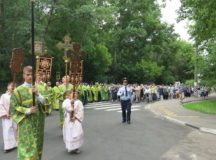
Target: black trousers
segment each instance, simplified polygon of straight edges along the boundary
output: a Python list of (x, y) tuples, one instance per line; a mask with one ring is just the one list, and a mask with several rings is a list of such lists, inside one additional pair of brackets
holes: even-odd
[(123, 122), (124, 121), (130, 121), (131, 119), (131, 100), (121, 100), (122, 115)]

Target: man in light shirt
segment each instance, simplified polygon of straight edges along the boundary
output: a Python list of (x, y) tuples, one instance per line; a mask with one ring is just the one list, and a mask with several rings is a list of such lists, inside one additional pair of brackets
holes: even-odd
[(128, 81), (125, 77), (123, 81), (123, 85), (119, 90), (117, 94), (119, 96), (120, 96), (121, 105), (122, 113), (122, 123), (128, 122), (126, 123), (130, 124), (131, 122), (131, 105), (132, 105), (131, 101), (132, 95), (132, 91), (130, 87), (128, 85)]

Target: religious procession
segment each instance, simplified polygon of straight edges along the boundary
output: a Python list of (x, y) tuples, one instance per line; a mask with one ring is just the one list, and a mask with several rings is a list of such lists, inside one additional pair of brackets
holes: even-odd
[[(127, 78), (124, 78), (122, 84), (100, 84), (90, 85), (86, 83), (82, 83), (82, 76), (83, 68), (82, 66), (83, 60), (79, 59), (79, 55), (80, 44), (75, 43), (73, 53), (75, 57), (71, 58), (67, 58), (65, 66), (65, 75), (61, 80), (57, 81), (55, 86), (53, 88), (50, 81), (52, 69), (52, 58), (43, 56), (39, 56), (35, 57), (36, 64), (34, 69), (32, 66), (22, 66), (24, 57), (23, 49), (19, 48), (13, 49), (11, 59), (10, 68), (13, 74), (13, 82), (8, 83), (6, 93), (1, 96), (0, 101), (0, 116), (2, 120), (4, 151), (6, 153), (18, 148), (17, 160), (34, 159), (38, 160), (42, 159), (45, 123), (46, 117), (51, 116), (53, 110), (59, 112), (59, 126), (62, 131), (63, 139), (67, 152), (72, 153), (79, 154), (84, 141), (84, 133), (82, 124), (84, 119), (84, 105), (88, 105), (89, 103), (106, 101), (121, 103), (122, 117), (122, 123), (126, 123), (131, 124), (131, 109), (133, 103), (147, 102), (148, 103), (160, 100), (166, 100), (175, 98), (179, 98), (182, 102), (185, 96), (190, 97), (195, 91), (195, 87), (186, 87), (182, 85), (176, 86), (172, 85), (168, 86), (154, 84), (150, 85), (129, 84)], [(23, 74), (24, 83), (18, 86), (16, 84), (16, 73), (20, 72)], [(209, 87), (201, 87), (199, 94), (201, 96), (208, 96), (211, 90)], [(67, 56), (69, 57), (72, 52), (71, 50), (66, 50)], [(68, 70), (68, 61), (70, 63), (70, 67)]]
[[(123, 88), (121, 84), (99, 84), (91, 85), (77, 81), (76, 76), (82, 73), (77, 73), (70, 76), (66, 75), (60, 80), (56, 82), (56, 86), (52, 87), (51, 83), (47, 78), (44, 82), (44, 77), (48, 77), (52, 71), (44, 69), (40, 70), (40, 66), (45, 62), (42, 61), (37, 61), (36, 66), (36, 76), (35, 86), (32, 85), (33, 75), (32, 65), (23, 67), (23, 74), (24, 82), (21, 86), (16, 86), (15, 77), (13, 82), (8, 83), (6, 93), (1, 96), (0, 101), (0, 114), (2, 121), (4, 144), (4, 152), (6, 153), (18, 147), (18, 159), (21, 160), (33, 156), (41, 160), (43, 148), (44, 126), (46, 116), (50, 116), (54, 110), (59, 112), (59, 124), (62, 131), (65, 146), (68, 152), (80, 153), (80, 148), (84, 142), (84, 135), (82, 125), (84, 118), (84, 105), (88, 105), (89, 103), (105, 101), (116, 102), (121, 102), (122, 110), (122, 123), (131, 123), (131, 109), (132, 103), (151, 102), (162, 100), (174, 99), (178, 98), (182, 101), (185, 96), (189, 97), (193, 95), (195, 91), (195, 87), (184, 87), (183, 85), (177, 86), (172, 85), (168, 86), (158, 85), (128, 84), (127, 78), (123, 78)], [(13, 52), (11, 67), (12, 71), (17, 72), (16, 67), (21, 68), (22, 63), (18, 64), (14, 58), (22, 55), (21, 49), (15, 50)], [(200, 97), (204, 96), (205, 97), (210, 94), (211, 88), (206, 86), (197, 88)], [(34, 94), (35, 100), (31, 99)], [(47, 66), (52, 66), (52, 64), (47, 64)]]
[[(59, 120), (60, 128), (62, 129), (63, 139), (67, 152), (80, 153), (80, 148), (84, 142), (84, 135), (82, 127), (82, 123), (84, 118), (84, 109), (83, 104), (102, 101), (109, 101), (109, 87), (103, 84), (90, 85), (81, 83), (82, 79), (82, 67), (80, 67), (81, 61), (80, 59), (73, 58), (68, 60), (71, 64), (70, 76), (67, 73), (68, 67), (66, 63), (66, 74), (61, 81), (56, 82), (56, 86), (52, 88), (50, 80), (52, 61), (50, 57), (39, 56), (32, 60), (36, 60), (36, 68), (29, 66), (22, 66), (24, 57), (24, 54), (21, 48), (17, 48), (13, 50), (11, 59), (10, 68), (13, 74), (13, 82), (8, 83), (6, 93), (1, 96), (0, 103), (0, 114), (3, 126), (4, 148), (5, 154), (18, 147), (17, 160), (33, 159), (38, 160), (42, 158), (44, 133), (45, 118), (51, 114), (53, 110), (59, 110)], [(16, 84), (16, 73), (20, 72), (23, 74), (24, 83), (18, 86)], [(74, 55), (78, 58), (80, 44), (76, 43), (73, 44), (74, 50)], [(67, 50), (67, 56), (68, 54), (70, 50)]]
[[(55, 86), (53, 88), (50, 81), (52, 58), (43, 56), (38, 56), (35, 58), (36, 62), (35, 72), (32, 66), (22, 66), (24, 57), (23, 51), (19, 48), (13, 50), (11, 59), (10, 68), (13, 74), (13, 82), (8, 83), (6, 93), (1, 96), (0, 101), (0, 115), (2, 120), (4, 147), (4, 152), (6, 153), (18, 148), (17, 159), (19, 160), (32, 159), (42, 159), (44, 133), (45, 121), (46, 117), (51, 115), (53, 110), (59, 112), (59, 125), (62, 131), (63, 139), (67, 152), (79, 154), (80, 153), (80, 149), (84, 142), (84, 134), (82, 126), (82, 123), (84, 119), (84, 105), (88, 105), (89, 103), (107, 101), (121, 103), (122, 117), (122, 123), (126, 123), (131, 124), (131, 111), (132, 103), (148, 102), (147, 103), (163, 100), (178, 98), (182, 101), (185, 96), (189, 97), (193, 95), (195, 91), (195, 87), (186, 87), (182, 85), (176, 86), (172, 85), (168, 86), (154, 84), (150, 85), (129, 84), (127, 78), (123, 78), (123, 84), (103, 84), (95, 83), (95, 85), (90, 85), (86, 83), (82, 83), (82, 65), (83, 60), (77, 59), (79, 52), (80, 44), (77, 43), (73, 44), (75, 57), (70, 59), (68, 58), (65, 65), (65, 75), (61, 80), (57, 81)], [(199, 96), (208, 96), (211, 90), (209, 87), (198, 88), (199, 92)], [(16, 86), (16, 73), (18, 73), (22, 71), (24, 82), (22, 85)], [(69, 53), (73, 51), (67, 50), (67, 56), (70, 57)], [(68, 69), (67, 61), (70, 63), (70, 68)]]
[(143, 0), (139, 1), (127, 0), (95, 0), (91, 1), (63, 0), (0, 0), (0, 142), (0, 160), (159, 160), (216, 160), (216, 129), (215, 125), (216, 105), (216, 43), (215, 39), (216, 31), (216, 6), (213, 0), (198, 1), (194, 0)]

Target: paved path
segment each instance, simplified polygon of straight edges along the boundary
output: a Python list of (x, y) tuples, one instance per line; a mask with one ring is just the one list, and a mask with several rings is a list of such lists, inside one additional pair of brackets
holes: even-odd
[[(121, 107), (120, 103), (116, 103), (104, 102), (99, 102), (97, 103), (91, 103), (86, 105), (85, 108), (86, 109), (92, 109), (97, 111), (98, 110), (107, 111), (105, 112), (110, 112), (114, 111), (115, 112), (122, 113), (121, 108)], [(140, 105), (142, 104), (137, 103), (133, 104), (131, 111), (133, 112), (138, 111), (144, 106)]]
[[(62, 133), (57, 124), (59, 120), (58, 112), (54, 111), (46, 120), (45, 136), (44, 147), (43, 160), (97, 160), (95, 159), (104, 160), (159, 160), (183, 140), (193, 131), (191, 128), (185, 126), (177, 125), (173, 123), (156, 118), (152, 113), (144, 109), (144, 104), (140, 104), (140, 107), (136, 108), (140, 110), (132, 111), (132, 124), (130, 125), (121, 123), (121, 115), (118, 110), (108, 111), (108, 108), (99, 110), (95, 110), (99, 107), (87, 108), (85, 110), (85, 120), (83, 125), (85, 134), (85, 143), (81, 150), (81, 154), (77, 155), (70, 154), (65, 151), (64, 144), (62, 138)], [(0, 150), (0, 160), (16, 160), (16, 150), (9, 153), (5, 154)], [(0, 149), (3, 147), (2, 140), (2, 129), (0, 125)], [(119, 105), (111, 104), (112, 103), (104, 105), (106, 107), (119, 107)], [(134, 106), (138, 106), (138, 104), (134, 104)]]
[[(183, 107), (182, 106), (178, 99), (174, 99), (172, 100), (165, 100), (156, 102), (148, 105), (148, 106), (145, 108), (150, 110), (154, 113), (159, 116), (161, 116), (180, 123), (186, 123), (196, 128), (201, 128), (207, 131), (208, 130), (216, 134), (216, 122), (215, 124), (216, 119), (216, 115), (214, 114), (206, 114), (187, 109)], [(192, 102), (197, 101), (201, 101), (204, 99), (202, 98), (196, 98), (192, 97), (190, 98), (186, 98), (184, 101), (184, 103)], [(208, 99), (216, 99), (216, 95), (214, 94), (213, 94), (209, 96)]]
[[(162, 160), (215, 160), (216, 154), (216, 127), (215, 123), (216, 119), (216, 115), (205, 114), (190, 110), (183, 108), (179, 100), (173, 99), (175, 100), (169, 100), (159, 101), (148, 105), (144, 108), (153, 112), (157, 118), (165, 120), (166, 119), (176, 124), (180, 124), (183, 126), (188, 126), (195, 129), (188, 134), (185, 138), (181, 140), (161, 157)], [(191, 103), (197, 101), (202, 101), (202, 98), (196, 98), (192, 97), (184, 100), (184, 103)], [(213, 94), (208, 97), (208, 99), (216, 99), (216, 95)]]
[(211, 134), (206, 134), (195, 130), (191, 132), (185, 137), (185, 138), (180, 141), (164, 154), (161, 158), (163, 160), (215, 160), (216, 154), (216, 136)]

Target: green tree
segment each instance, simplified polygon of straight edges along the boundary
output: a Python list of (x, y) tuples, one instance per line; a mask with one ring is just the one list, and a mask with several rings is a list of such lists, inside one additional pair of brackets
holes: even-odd
[[(92, 81), (107, 82), (108, 78), (109, 77), (105, 74), (109, 71), (109, 68), (112, 63), (112, 59), (111, 55), (108, 51), (108, 50), (104, 45), (100, 44), (97, 44), (93, 53), (90, 57), (89, 55), (86, 60), (86, 65), (84, 66), (85, 70), (85, 74), (84, 75), (91, 78)], [(95, 65), (91, 65), (92, 62)], [(88, 80), (88, 82), (92, 82), (90, 81)]]
[[(63, 77), (65, 70), (63, 58), (64, 51), (57, 48), (56, 44), (63, 39), (64, 35), (69, 35), (72, 39), (72, 41), (81, 43), (82, 49), (86, 54), (84, 62), (84, 81), (89, 82), (119, 82), (123, 77), (128, 76), (132, 82), (147, 83), (147, 82), (166, 83), (164, 84), (172, 83), (176, 80), (184, 81), (192, 78), (193, 62), (190, 57), (192, 52), (188, 44), (178, 40), (178, 36), (174, 31), (173, 27), (160, 21), (161, 14), (159, 5), (153, 0), (139, 0), (135, 1), (129, 0), (97, 0), (93, 1), (89, 0), (84, 1), (76, 0), (36, 0), (35, 15), (36, 40), (42, 40), (47, 46), (48, 50), (47, 55), (54, 57), (52, 79), (53, 83), (56, 79), (56, 72), (60, 72)], [(0, 82), (6, 82), (10, 80), (11, 75), (8, 69), (12, 48), (23, 48), (26, 54), (24, 65), (31, 65), (30, 60), (31, 56), (29, 53), (31, 46), (30, 40), (31, 38), (30, 30), (31, 26), (31, 7), (29, 1), (15, 0), (0, 0), (0, 64), (1, 68), (0, 73)]]
[(216, 32), (216, 18), (215, 20), (216, 14), (216, 5), (215, 1), (211, 0), (181, 0), (182, 5), (179, 11), (179, 16), (180, 20), (183, 19), (188, 19), (193, 22), (192, 23), (190, 27), (190, 31), (192, 36), (192, 38), (194, 38), (196, 43), (198, 43), (198, 45), (202, 44), (204, 41), (204, 43), (209, 40), (215, 40)]
[(203, 55), (202, 63), (200, 64), (201, 66), (200, 68), (201, 84), (206, 85), (212, 86), (216, 86), (216, 43), (214, 42), (210, 42), (206, 44), (206, 46), (205, 53), (209, 53), (207, 55)]
[(215, 1), (209, 0), (181, 0), (182, 5), (179, 11), (179, 18), (180, 20), (184, 19), (188, 19), (192, 22), (190, 26), (190, 33), (195, 42), (195, 45), (198, 49), (199, 54), (198, 57), (198, 63), (199, 69), (198, 69), (201, 76), (202, 81), (206, 83), (202, 83), (204, 84), (208, 84), (212, 85), (215, 84), (214, 77), (215, 79), (216, 71), (216, 67), (214, 64), (215, 57), (216, 55), (214, 49), (215, 49), (216, 39), (216, 18), (215, 20), (216, 12), (216, 5)]
[(177, 40), (179, 41), (174, 42), (174, 52), (176, 53), (175, 56), (174, 60), (175, 60), (172, 65), (173, 67), (173, 72), (176, 76), (176, 78), (174, 79), (181, 81), (181, 82), (185, 82), (185, 80), (189, 80), (193, 78), (194, 74), (194, 70), (195, 56), (195, 52), (193, 46), (187, 42)]

